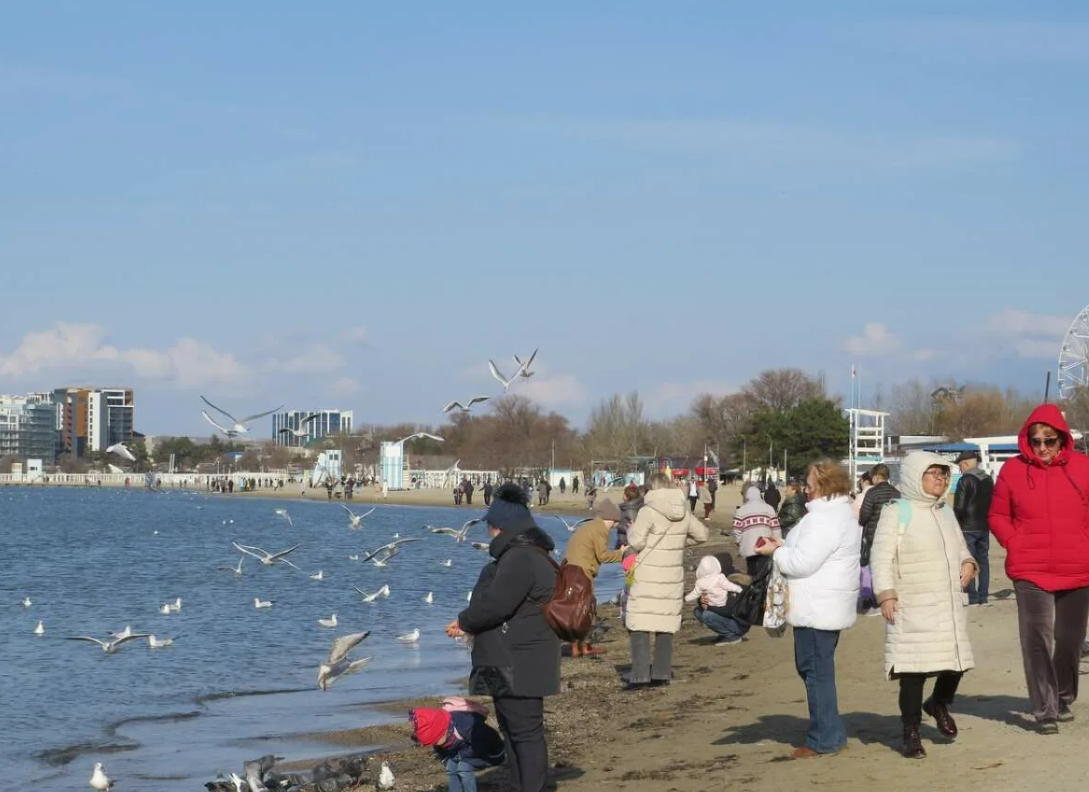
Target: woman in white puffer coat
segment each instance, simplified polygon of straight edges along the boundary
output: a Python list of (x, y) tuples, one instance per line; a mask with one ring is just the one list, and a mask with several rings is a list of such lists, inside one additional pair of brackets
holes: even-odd
[[(875, 593), (887, 623), (884, 660), (886, 677), (900, 680), (899, 702), (904, 732), (903, 756), (922, 759), (925, 755), (919, 731), (923, 711), (935, 718), (940, 731), (948, 738), (956, 738), (958, 728), (948, 710), (964, 672), (975, 667), (967, 632), (966, 597), (962, 591), (978, 572), (950, 505), (945, 500), (951, 482), (951, 462), (930, 452), (909, 453), (901, 466), (900, 499), (885, 506), (876, 530), (871, 557)], [(936, 676), (933, 696), (923, 702), (923, 690), (927, 677)]]

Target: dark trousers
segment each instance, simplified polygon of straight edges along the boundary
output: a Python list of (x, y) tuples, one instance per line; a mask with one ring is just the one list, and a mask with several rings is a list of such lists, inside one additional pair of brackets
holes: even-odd
[[(922, 708), (925, 682), (930, 675), (923, 673), (907, 673), (899, 675), (899, 703), (902, 721), (906, 725), (919, 725), (922, 718)], [(942, 671), (937, 674), (933, 695), (934, 701), (948, 706), (952, 703), (963, 674), (962, 672)]]
[(548, 753), (544, 730), (544, 698), (526, 698), (504, 697), (493, 698), (497, 719), (506, 742), (506, 752), (511, 778), (511, 788), (517, 792), (541, 792), (545, 787), (548, 777)]
[(491, 500), (491, 495), (487, 494), (486, 494), (482, 497), (484, 497), (484, 505), (486, 506), (490, 506)]
[[(672, 661), (673, 635), (669, 633), (653, 633), (642, 631), (629, 631), (632, 665), (628, 680), (630, 684), (643, 684), (652, 681), (670, 681), (672, 676)], [(653, 634), (654, 641), (653, 664), (651, 660), (651, 638)]]
[(1049, 593), (1029, 581), (1019, 580), (1014, 582), (1018, 611), (1019, 631), (1025, 675), (1034, 717), (1040, 721), (1056, 720), (1060, 708), (1076, 701), (1078, 692), (1080, 653), (1089, 617), (1089, 587)]
[(805, 684), (809, 714), (809, 722), (805, 746), (820, 754), (835, 754), (846, 745), (847, 739), (844, 725), (838, 710), (838, 698), (835, 674), (835, 652), (839, 638), (840, 632), (795, 627), (793, 632), (795, 653), (796, 669)]
[(690, 510), (695, 513), (697, 501), (698, 501), (698, 496), (689, 496)]
[(968, 549), (979, 566), (979, 577), (968, 584), (967, 591), (970, 604), (987, 604), (989, 592), (989, 553), (990, 533), (985, 531), (964, 531), (963, 535)]

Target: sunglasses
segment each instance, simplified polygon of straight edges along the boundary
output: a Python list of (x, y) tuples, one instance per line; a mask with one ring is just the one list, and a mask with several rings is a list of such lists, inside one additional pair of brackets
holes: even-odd
[(1060, 442), (1060, 437), (1031, 437), (1030, 442), (1031, 446), (1037, 448), (1047, 447), (1048, 448), (1055, 448)]
[(946, 470), (936, 469), (930, 469), (925, 471), (924, 475), (929, 475), (933, 477), (938, 478), (947, 479), (951, 477), (950, 472)]

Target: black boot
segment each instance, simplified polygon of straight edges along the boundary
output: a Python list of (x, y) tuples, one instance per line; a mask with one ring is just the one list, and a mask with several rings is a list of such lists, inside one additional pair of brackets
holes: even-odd
[(909, 724), (905, 723), (903, 727), (903, 741), (902, 754), (905, 758), (914, 759), (920, 759), (925, 758), (926, 754), (922, 744), (918, 723)]
[(935, 719), (938, 728), (941, 733), (952, 740), (956, 738), (958, 734), (958, 728), (946, 705), (937, 701), (932, 698), (928, 698), (923, 704), (923, 709), (927, 714)]

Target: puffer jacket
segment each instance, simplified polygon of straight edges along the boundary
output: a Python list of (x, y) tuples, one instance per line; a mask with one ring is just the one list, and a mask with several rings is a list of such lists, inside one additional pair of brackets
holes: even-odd
[(794, 527), (806, 514), (806, 504), (807, 500), (805, 494), (800, 492), (785, 499), (781, 505), (778, 513), (778, 517), (781, 531), (784, 537), (788, 535), (790, 529)]
[[(1018, 438), (1020, 454), (1004, 463), (996, 483), (989, 513), (990, 528), (997, 540), (1007, 551), (1005, 570), (1010, 579), (1028, 581), (1047, 591), (1061, 591), (1089, 586), (1089, 458), (1074, 450), (1068, 425), (1056, 405), (1046, 404), (1035, 409), (1020, 431)], [(1045, 423), (1061, 433), (1065, 440), (1063, 447), (1049, 466), (1042, 465), (1029, 443), (1028, 430), (1034, 423)]]
[(896, 502), (883, 511), (875, 535), (871, 559), (874, 588), (879, 603), (894, 599), (898, 602), (894, 621), (886, 626), (884, 668), (887, 679), (894, 673), (929, 673), (943, 671), (965, 671), (975, 666), (967, 631), (966, 597), (960, 586), (961, 565), (966, 562), (976, 566), (954, 515), (945, 500), (945, 493), (938, 497), (927, 495), (923, 489), (923, 473), (933, 465), (949, 466), (949, 462), (935, 453), (914, 451), (906, 456), (901, 467), (901, 492), (910, 514), (909, 522), (901, 525), (901, 506)]
[(707, 527), (690, 513), (686, 496), (677, 488), (650, 490), (628, 534), (629, 547), (638, 553), (625, 613), (626, 628), (635, 631), (674, 633), (680, 629), (685, 577), (683, 562), (685, 546), (705, 542), (708, 537)]
[(541, 605), (551, 598), (557, 574), (547, 554), (554, 548), (554, 541), (541, 528), (533, 527), (518, 533), (501, 532), (492, 540), (489, 552), (495, 560), (484, 567), (473, 590), (469, 606), (459, 614), (457, 621), (461, 628), (474, 637), (469, 691), (470, 695), (490, 695), (494, 697), (540, 697), (557, 694), (560, 686), (560, 641), (546, 621)]
[(884, 508), (889, 503), (900, 498), (900, 492), (886, 480), (875, 484), (866, 490), (859, 512), (858, 520), (862, 527), (862, 538), (860, 562), (862, 566), (870, 566), (870, 554), (875, 533)]
[(989, 531), (988, 514), (993, 495), (994, 482), (986, 472), (977, 466), (968, 470), (961, 476), (954, 498), (954, 513), (962, 531), (971, 532), (985, 532)]
[(861, 529), (854, 518), (847, 496), (810, 500), (807, 505), (808, 514), (789, 532), (782, 547), (775, 550), (773, 557), (787, 584), (789, 595), (788, 622), (791, 626), (833, 631), (850, 628), (856, 620), (856, 607), (860, 584), (859, 551)]

